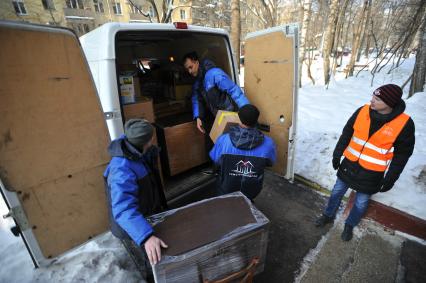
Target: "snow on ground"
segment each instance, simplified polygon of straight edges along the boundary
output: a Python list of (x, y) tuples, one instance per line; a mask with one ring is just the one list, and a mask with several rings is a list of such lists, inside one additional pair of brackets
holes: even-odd
[[(317, 84), (313, 86), (309, 79), (303, 76), (303, 88), (299, 91), (297, 140), (295, 169), (296, 173), (314, 181), (327, 188), (331, 189), (335, 180), (335, 172), (331, 166), (331, 160), (332, 152), (343, 127), (350, 116), (357, 108), (368, 102), (374, 89), (383, 84), (394, 83), (401, 85), (411, 73), (415, 59), (410, 58), (399, 68), (388, 75), (383, 71), (375, 77), (374, 86), (370, 86), (371, 77), (367, 71), (362, 71), (359, 76), (347, 79), (343, 79), (343, 73), (338, 73), (326, 90), (321, 80), (322, 76), (322, 61), (316, 61), (312, 68)], [(0, 217), (0, 282), (141, 282), (142, 280), (120, 242), (108, 233), (66, 255), (47, 268), (34, 269), (30, 258), (20, 238), (16, 238), (8, 231), (13, 223)], [(416, 125), (416, 144), (414, 153), (394, 189), (387, 193), (374, 195), (374, 199), (419, 217), (426, 219), (426, 132), (426, 93), (418, 93), (413, 97), (407, 100), (407, 113), (411, 115)], [(7, 208), (0, 198), (0, 215), (7, 214)]]
[[(42, 268), (34, 269), (32, 261), (21, 239), (13, 236), (9, 229), (14, 223), (10, 220), (1, 219), (0, 224), (0, 283), (6, 283), (19, 282), (23, 283), (32, 282), (115, 282), (144, 282), (126, 251), (118, 240), (109, 233), (100, 236), (89, 243), (78, 248), (62, 257), (50, 266), (46, 268)], [(2, 199), (0, 199), (0, 215), (7, 214), (7, 209)]]

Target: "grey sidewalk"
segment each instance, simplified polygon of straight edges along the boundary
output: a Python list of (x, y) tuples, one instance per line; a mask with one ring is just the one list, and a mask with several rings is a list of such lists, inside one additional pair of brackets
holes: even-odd
[(315, 228), (314, 223), (315, 218), (320, 215), (323, 208), (327, 201), (326, 197), (300, 184), (293, 184), (275, 175), (268, 173), (265, 179), (264, 189), (255, 201), (255, 205), (271, 220), (266, 266), (264, 272), (255, 277), (255, 283), (292, 282), (353, 282), (426, 282), (426, 246), (387, 231), (373, 221), (363, 221), (360, 228), (356, 228), (354, 238), (349, 242), (344, 242), (339, 238), (343, 228), (342, 219), (338, 219), (334, 226), (330, 224), (323, 228)]

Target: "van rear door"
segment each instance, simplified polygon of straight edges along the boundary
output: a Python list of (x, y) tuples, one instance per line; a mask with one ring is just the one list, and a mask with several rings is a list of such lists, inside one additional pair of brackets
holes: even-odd
[(296, 131), (297, 89), (298, 37), (298, 30), (297, 25), (288, 25), (273, 28), (253, 33), (247, 35), (245, 43), (245, 67), (244, 84), (245, 92), (250, 102), (257, 106), (260, 111), (259, 123), (265, 125), (270, 130), (265, 133), (273, 138), (277, 146), (277, 161), (271, 170), (289, 179), (293, 179), (294, 175), (293, 167), (294, 165), (294, 142)]
[(50, 260), (67, 251), (108, 230), (108, 215), (102, 174), (108, 161), (107, 147), (109, 143), (109, 137), (100, 105), (88, 66), (76, 35), (68, 29), (7, 22), (0, 22), (0, 87), (0, 182), (2, 193), (10, 210), (9, 214), (19, 226), (21, 235), (36, 265), (46, 265)]

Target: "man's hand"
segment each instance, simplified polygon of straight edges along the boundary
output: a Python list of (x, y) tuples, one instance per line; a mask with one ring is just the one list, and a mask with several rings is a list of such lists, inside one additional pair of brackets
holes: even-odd
[(380, 190), (378, 191), (382, 192), (386, 192), (393, 188), (394, 182), (391, 181), (386, 179), (386, 177), (381, 181)]
[(200, 132), (204, 134), (205, 132), (204, 127), (203, 129), (203, 124), (200, 118), (197, 118), (197, 127)]
[(161, 247), (166, 248), (168, 247), (162, 240), (154, 236), (152, 236), (144, 243), (145, 250), (148, 256), (149, 262), (150, 260), (151, 265), (154, 265), (161, 260)]
[(337, 170), (340, 166), (340, 157), (333, 157), (332, 161), (332, 165), (335, 170)]

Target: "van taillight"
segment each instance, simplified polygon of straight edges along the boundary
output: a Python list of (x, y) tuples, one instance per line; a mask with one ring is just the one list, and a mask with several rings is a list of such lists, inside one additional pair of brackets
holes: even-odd
[(175, 22), (173, 23), (176, 28), (179, 29), (188, 29), (188, 27), (187, 23), (183, 22)]

